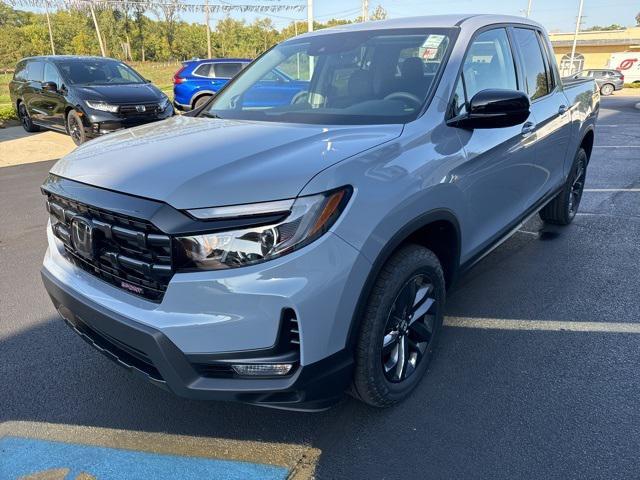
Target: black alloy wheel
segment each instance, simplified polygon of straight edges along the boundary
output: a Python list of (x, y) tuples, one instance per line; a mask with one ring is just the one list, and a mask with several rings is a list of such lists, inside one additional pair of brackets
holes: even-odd
[(34, 124), (30, 117), (29, 118), (28, 112), (24, 103), (20, 103), (18, 110), (18, 116), (21, 123), (25, 131), (30, 132), (36, 132), (40, 130), (38, 126)]
[(382, 347), (382, 361), (385, 377), (392, 383), (402, 382), (416, 371), (427, 350), (434, 334), (436, 318), (435, 310), (437, 306), (435, 295), (434, 286), (425, 274), (418, 274), (406, 282), (398, 294), (389, 312)]

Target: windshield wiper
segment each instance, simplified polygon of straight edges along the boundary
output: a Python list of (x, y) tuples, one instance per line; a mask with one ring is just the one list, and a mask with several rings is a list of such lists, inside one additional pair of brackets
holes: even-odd
[(207, 117), (215, 119), (223, 119), (219, 115), (208, 111), (204, 111), (199, 114)]

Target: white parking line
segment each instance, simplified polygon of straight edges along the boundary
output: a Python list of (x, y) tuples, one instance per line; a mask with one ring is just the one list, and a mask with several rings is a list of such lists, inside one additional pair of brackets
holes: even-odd
[(640, 192), (640, 188), (625, 188), (613, 189), (603, 188), (597, 189), (585, 189), (582, 191), (587, 192)]
[(512, 319), (479, 318), (465, 317), (446, 317), (444, 321), (444, 326), (450, 327), (484, 329), (509, 330), (540, 331), (562, 331), (585, 332), (628, 333), (640, 334), (640, 323), (589, 322), (563, 321), (516, 320)]

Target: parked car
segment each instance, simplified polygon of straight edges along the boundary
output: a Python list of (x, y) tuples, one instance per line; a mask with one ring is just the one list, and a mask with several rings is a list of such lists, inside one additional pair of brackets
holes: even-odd
[(183, 62), (182, 66), (175, 74), (173, 78), (174, 88), (174, 104), (176, 108), (187, 111), (202, 106), (232, 78), (250, 63), (250, 59), (236, 58), (232, 59), (202, 59)]
[[(562, 84), (548, 37), (540, 24), (520, 17), (485, 15), (449, 15), (388, 20), (326, 29), (284, 41), (253, 62), (199, 111), (107, 136), (83, 146), (56, 163), (42, 187), (51, 217), (42, 277), (57, 310), (77, 333), (113, 360), (161, 387), (189, 398), (233, 400), (280, 408), (314, 410), (330, 407), (346, 391), (373, 406), (386, 407), (407, 397), (427, 371), (443, 322), (446, 293), (467, 270), (536, 212), (548, 223), (566, 225), (572, 222), (581, 201), (599, 107), (599, 95), (592, 78)], [(287, 104), (260, 96), (261, 81), (278, 69), (310, 83)]]
[(68, 133), (77, 145), (84, 143), (87, 139), (125, 128), (168, 118), (175, 112), (167, 96), (129, 66), (118, 60), (99, 57), (65, 56), (41, 56), (26, 58), (19, 61), (9, 87), (11, 101), (15, 107), (22, 125), (27, 132), (34, 132), (42, 128)]
[(587, 69), (579, 72), (572, 76), (573, 79), (586, 78), (593, 78), (601, 93), (604, 97), (610, 95), (615, 91), (621, 90), (623, 88), (625, 79), (624, 75), (620, 71), (609, 69)]

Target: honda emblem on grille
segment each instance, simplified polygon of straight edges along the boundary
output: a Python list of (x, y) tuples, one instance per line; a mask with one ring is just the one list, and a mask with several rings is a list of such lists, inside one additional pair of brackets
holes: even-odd
[(136, 109), (137, 112), (142, 113), (146, 111), (146, 109), (145, 105), (136, 105), (135, 109)]
[(94, 227), (90, 220), (81, 216), (77, 216), (72, 219), (71, 226), (71, 242), (76, 252), (81, 256), (88, 259), (93, 259), (95, 255), (94, 234)]

